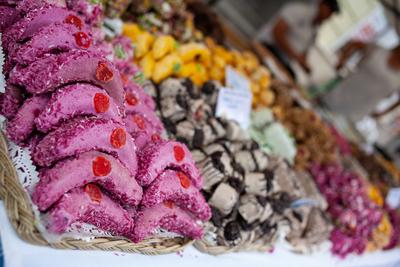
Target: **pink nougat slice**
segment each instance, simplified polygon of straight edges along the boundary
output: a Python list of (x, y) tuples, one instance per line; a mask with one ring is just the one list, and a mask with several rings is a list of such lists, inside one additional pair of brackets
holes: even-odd
[(98, 87), (89, 84), (79, 83), (78, 84), (68, 85), (56, 91), (52, 96), (45, 109), (36, 119), (36, 123), (37, 129), (43, 132), (47, 132), (59, 126), (63, 122), (80, 115), (93, 115), (99, 118), (110, 119), (116, 122), (123, 122), (118, 108), (113, 99), (108, 96), (107, 92)]
[(58, 23), (52, 24), (39, 30), (28, 42), (22, 45), (12, 54), (8, 55), (10, 61), (24, 65), (27, 65), (35, 61), (39, 58), (46, 54), (51, 54), (69, 51), (75, 49), (80, 50), (97, 51), (97, 47), (90, 33), (82, 30), (77, 29), (75, 25), (60, 22)]
[(24, 98), (23, 95), (23, 91), (19, 88), (15, 86), (8, 84), (6, 84), (5, 91), (4, 93), (0, 95), (0, 113), (8, 119), (11, 120), (16, 114), (18, 110), (23, 103)]
[(161, 142), (149, 143), (139, 155), (139, 171), (136, 178), (140, 185), (147, 186), (155, 180), (157, 176), (161, 174), (167, 168), (178, 170), (187, 174), (194, 186), (199, 189), (202, 187), (202, 177), (193, 160), (191, 153), (185, 145), (181, 143), (173, 141), (159, 141)]
[(211, 218), (211, 210), (204, 198), (197, 188), (192, 185), (188, 177), (183, 172), (179, 172), (172, 170), (167, 170), (157, 177), (157, 178), (146, 190), (143, 196), (142, 205), (146, 207), (153, 207), (168, 200), (173, 202), (180, 207), (188, 211), (205, 222)]
[(126, 131), (123, 125), (107, 120), (95, 118), (76, 118), (76, 119), (61, 126), (48, 134), (38, 143), (32, 156), (34, 162), (40, 166), (49, 166), (58, 160), (92, 150), (97, 150), (109, 153), (119, 159), (122, 163), (130, 172), (132, 176), (136, 175), (137, 170), (136, 147), (132, 138)]
[(144, 208), (143, 210), (139, 211), (135, 220), (135, 224), (133, 240), (135, 242), (139, 242), (155, 233), (157, 229), (161, 228), (171, 232), (177, 233), (186, 237), (196, 239), (200, 239), (203, 235), (203, 230), (190, 215), (178, 207), (172, 202), (168, 202), (149, 208)]
[(134, 227), (134, 222), (127, 212), (118, 204), (112, 200), (106, 195), (94, 184), (89, 184), (85, 186), (86, 187), (74, 189), (65, 194), (61, 198), (44, 217), (45, 225), (48, 231), (52, 233), (61, 234), (65, 232), (72, 223), (81, 222), (91, 224), (102, 230), (108, 231), (115, 236), (124, 236), (131, 239)]
[(25, 17), (21, 19), (10, 27), (4, 34), (2, 38), (2, 42), (5, 52), (9, 53), (18, 48), (20, 44), (18, 43), (28, 39), (32, 37), (38, 30), (51, 24), (57, 22), (65, 22), (70, 15), (76, 16), (77, 14), (64, 8), (52, 6), (45, 6), (40, 8), (35, 9), (28, 13)]
[(47, 210), (53, 204), (65, 193), (74, 188), (80, 187), (90, 183), (97, 183), (114, 199), (125, 206), (134, 206), (138, 205), (142, 197), (142, 189), (124, 166), (114, 157), (98, 151), (92, 151), (83, 153), (72, 159), (67, 159), (59, 162), (53, 167), (49, 169), (41, 169), (39, 173), (40, 179), (32, 195), (33, 202), (38, 206), (41, 211)]
[(24, 145), (24, 143), (35, 129), (35, 119), (44, 109), (48, 101), (49, 97), (46, 95), (39, 96), (34, 96), (25, 101), (13, 119), (7, 123), (6, 132), (9, 139), (19, 145)]
[(87, 82), (92, 83), (106, 90), (111, 97), (113, 97), (117, 105), (122, 106), (124, 98), (124, 93), (122, 81), (119, 73), (111, 62), (96, 53), (80, 50), (73, 50), (59, 55), (47, 55), (25, 67), (18, 65), (11, 71), (9, 80), (13, 84), (24, 86), (29, 93), (37, 94), (54, 91), (57, 88), (72, 82)]

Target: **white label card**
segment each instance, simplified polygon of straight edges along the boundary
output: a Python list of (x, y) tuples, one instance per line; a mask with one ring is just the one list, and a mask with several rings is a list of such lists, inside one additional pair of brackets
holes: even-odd
[(216, 110), (216, 117), (223, 117), (237, 121), (243, 129), (248, 129), (250, 121), (250, 116), (252, 100), (252, 95), (249, 91), (245, 91), (235, 90), (228, 88), (221, 88), (219, 92)]
[(400, 208), (400, 187), (396, 187), (398, 188), (391, 188), (388, 193), (386, 199), (386, 203), (392, 208), (397, 209), (395, 208)]
[(230, 66), (227, 66), (225, 70), (226, 84), (227, 87), (231, 88), (236, 90), (251, 91), (250, 84), (247, 78), (236, 71)]

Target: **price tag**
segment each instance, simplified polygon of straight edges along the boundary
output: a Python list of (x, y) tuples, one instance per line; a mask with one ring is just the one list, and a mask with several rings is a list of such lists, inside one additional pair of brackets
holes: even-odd
[(242, 75), (229, 66), (227, 66), (225, 70), (226, 84), (227, 87), (237, 90), (241, 90), (251, 92), (250, 84), (247, 78)]
[(400, 187), (396, 188), (391, 188), (388, 193), (386, 198), (386, 202), (390, 207), (395, 209), (396, 208), (400, 208)]
[(228, 88), (220, 88), (219, 92), (216, 110), (216, 117), (223, 117), (237, 121), (243, 129), (247, 129), (249, 125), (250, 121), (250, 116), (252, 100), (252, 95), (249, 91), (245, 91), (235, 90)]

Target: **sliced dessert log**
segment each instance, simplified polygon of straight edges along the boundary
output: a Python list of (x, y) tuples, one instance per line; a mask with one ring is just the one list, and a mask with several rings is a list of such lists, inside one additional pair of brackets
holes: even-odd
[[(21, 19), (6, 30), (2, 38), (2, 43), (6, 53), (10, 53), (19, 47), (19, 43), (27, 40), (30, 38), (40, 29), (56, 22), (64, 22), (68, 23), (77, 21), (74, 23), (70, 23), (77, 26), (77, 28), (82, 28), (83, 24), (82, 20), (78, 17), (75, 12), (70, 11), (64, 8), (49, 5), (30, 11), (25, 17)], [(70, 19), (73, 17), (75, 19)]]
[(13, 119), (7, 123), (7, 137), (12, 141), (20, 145), (24, 145), (24, 143), (35, 129), (35, 119), (45, 108), (49, 98), (47, 95), (41, 95), (39, 96), (34, 96), (25, 101)]
[(61, 52), (67, 52), (76, 49), (86, 50), (94, 52), (98, 51), (98, 50), (90, 33), (77, 29), (75, 25), (58, 22), (59, 23), (52, 24), (39, 30), (28, 42), (22, 45), (12, 53), (9, 52), (8, 59), (12, 64), (17, 63), (24, 65), (27, 65), (37, 60), (46, 54), (58, 54)]
[(192, 183), (196, 188), (200, 189), (202, 185), (202, 178), (187, 147), (181, 143), (173, 141), (162, 141), (148, 144), (139, 155), (139, 171), (136, 178), (141, 186), (147, 186), (159, 175), (167, 168), (178, 170), (183, 172), (188, 175)]
[(52, 95), (45, 109), (36, 119), (36, 123), (37, 129), (43, 132), (47, 132), (59, 126), (63, 122), (80, 115), (93, 115), (99, 118), (110, 119), (116, 122), (122, 123), (121, 115), (118, 108), (113, 99), (108, 96), (107, 92), (96, 86), (82, 83), (70, 85), (61, 88)]
[(96, 118), (78, 118), (70, 122), (64, 124), (48, 134), (38, 143), (32, 156), (34, 162), (40, 166), (49, 166), (58, 160), (92, 150), (97, 150), (106, 152), (118, 158), (134, 177), (136, 174), (137, 168), (136, 147), (132, 138), (126, 131), (123, 125), (114, 122)]
[(93, 184), (89, 184), (85, 186), (86, 187), (74, 189), (64, 195), (44, 217), (46, 227), (49, 232), (59, 234), (64, 233), (71, 224), (75, 222), (81, 222), (91, 224), (102, 230), (108, 231), (116, 236), (124, 236), (130, 239), (133, 232), (134, 226), (134, 222), (127, 212), (118, 204), (101, 192), (100, 188)]
[(25, 87), (27, 91), (33, 94), (39, 94), (52, 91), (64, 85), (75, 82), (87, 82), (92, 83), (106, 90), (111, 97), (116, 101), (117, 105), (122, 106), (124, 98), (123, 84), (119, 73), (111, 62), (95, 53), (81, 50), (71, 50), (70, 52), (59, 54), (61, 55), (47, 55), (25, 67), (18, 65), (10, 72), (10, 83), (20, 85)]
[(198, 225), (192, 217), (174, 204), (173, 202), (169, 201), (150, 208), (146, 208), (139, 212), (135, 220), (135, 225), (133, 241), (139, 242), (151, 235), (159, 228), (161, 228), (171, 232), (177, 233), (190, 238), (199, 239), (202, 237), (203, 233), (202, 227)]
[(15, 86), (8, 84), (6, 84), (5, 91), (4, 93), (0, 95), (0, 113), (8, 119), (11, 120), (16, 114), (18, 110), (22, 104), (24, 99), (23, 94), (23, 90)]
[(39, 173), (40, 181), (36, 186), (32, 196), (33, 202), (38, 206), (41, 211), (47, 210), (53, 204), (65, 193), (74, 188), (80, 187), (90, 183), (97, 183), (114, 199), (119, 201), (122, 205), (133, 206), (138, 205), (142, 197), (142, 189), (138, 184), (135, 179), (125, 167), (115, 158), (107, 154), (95, 151), (91, 151), (79, 155), (75, 158), (71, 159), (67, 159), (59, 162), (53, 167), (49, 169), (42, 169)]
[(149, 207), (155, 206), (168, 200), (173, 202), (180, 207), (190, 212), (203, 221), (209, 220), (211, 217), (211, 211), (204, 198), (197, 188), (192, 185), (190, 180), (185, 173), (179, 171), (167, 170), (160, 174), (146, 190), (144, 193), (142, 201), (142, 206)]

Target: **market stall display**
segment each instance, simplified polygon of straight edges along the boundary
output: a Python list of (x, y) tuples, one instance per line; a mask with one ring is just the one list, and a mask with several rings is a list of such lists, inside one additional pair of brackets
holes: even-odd
[[(0, 70), (0, 91), (5, 76), (5, 92), (0, 95), (0, 113), (4, 119), (0, 141), (0, 186), (0, 196), (11, 223), (20, 237), (30, 243), (56, 248), (113, 250), (151, 254), (180, 253), (186, 245), (193, 244), (202, 259), (215, 255), (214, 260), (230, 257), (228, 253), (251, 251), (240, 255), (271, 259), (275, 250), (307, 257), (326, 255), (338, 262), (399, 247), (400, 213), (386, 198), (390, 190), (399, 187), (400, 172), (392, 162), (374, 153), (366, 153), (357, 143), (351, 144), (312, 103), (304, 100), (299, 89), (278, 80), (252, 51), (241, 51), (225, 46), (217, 15), (202, 2), (197, 0), (101, 1), (72, 0), (60, 1), (33, 0), (0, 0)], [(219, 105), (232, 105), (233, 100), (221, 100), (224, 92), (235, 94), (241, 91), (246, 95), (246, 108), (241, 101), (234, 112), (218, 112)]]
[[(211, 211), (200, 192), (203, 181), (190, 153), (184, 144), (163, 139), (164, 128), (154, 111), (155, 106), (151, 97), (145, 93), (143, 88), (132, 80), (137, 70), (133, 64), (133, 48), (122, 36), (108, 43), (98, 27), (101, 16), (93, 17), (95, 8), (86, 2), (79, 4), (72, 1), (65, 6), (59, 6), (37, 1), (33, 7), (28, 0), (17, 4), (15, 8), (21, 14), (21, 18), (5, 30), (2, 37), (2, 44), (7, 54), (5, 71), (7, 86), (0, 103), (1, 113), (6, 116), (5, 133), (9, 141), (26, 148), (27, 157), (31, 159), (38, 172), (35, 180), (17, 185), (18, 194), (13, 195), (10, 190), (19, 180), (12, 165), (8, 167), (13, 174), (2, 180), (2, 199), (7, 199), (9, 204), (22, 203), (24, 210), (31, 219), (26, 222), (31, 232), (18, 232), (33, 243), (57, 247), (90, 248), (102, 248), (96, 243), (119, 240), (121, 244), (116, 250), (152, 253), (167, 253), (177, 250), (191, 239), (200, 239), (203, 234), (201, 221), (205, 222), (211, 218)], [(167, 187), (159, 187), (165, 180), (169, 181)], [(87, 245), (81, 238), (91, 239)], [(85, 231), (90, 227), (89, 236)], [(125, 123), (129, 119), (134, 123)], [(9, 108), (17, 112), (9, 112)], [(5, 159), (9, 165), (11, 160)], [(4, 143), (2, 149), (7, 149)]]

